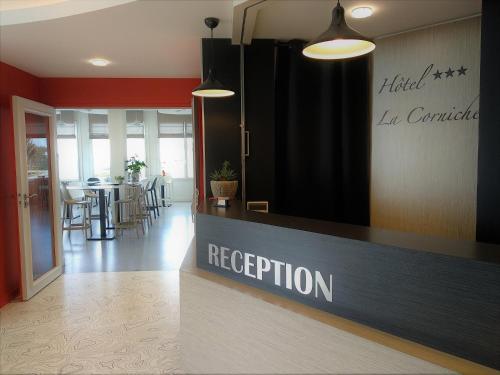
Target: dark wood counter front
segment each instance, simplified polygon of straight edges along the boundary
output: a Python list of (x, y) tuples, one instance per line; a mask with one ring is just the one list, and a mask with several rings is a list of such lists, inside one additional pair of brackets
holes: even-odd
[(242, 209), (240, 201), (234, 201), (229, 208), (219, 208), (210, 203), (202, 203), (198, 209), (199, 213), (231, 219), (247, 221), (329, 235), (378, 244), (403, 248), (416, 251), (423, 251), (480, 261), (490, 262), (500, 264), (500, 246), (471, 241), (462, 241), (430, 236), (426, 236), (413, 233), (394, 231), (362, 226), (338, 223), (305, 218), (273, 214), (265, 214)]
[(500, 369), (500, 247), (490, 245), (426, 237), (417, 235), (287, 216), (244, 211), (238, 202), (232, 202), (231, 208), (214, 208), (209, 202), (198, 209), (196, 224), (197, 267), (378, 329), (397, 336), (495, 368)]

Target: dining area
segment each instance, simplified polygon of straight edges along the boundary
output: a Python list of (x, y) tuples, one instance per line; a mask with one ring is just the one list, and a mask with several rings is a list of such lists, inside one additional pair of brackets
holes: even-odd
[(134, 108), (110, 109), (103, 108), (85, 109), (64, 108), (56, 110), (57, 172), (59, 178), (57, 183), (60, 218), (54, 225), (54, 230), (61, 234), (64, 260), (64, 272), (68, 273), (113, 271), (166, 270), (177, 269), (193, 233), (191, 203), (194, 191), (193, 182), (193, 142), (191, 110), (180, 108), (138, 109)]
[(146, 235), (148, 230), (160, 216), (159, 190), (160, 180), (164, 191), (165, 184), (163, 176), (155, 176), (136, 182), (131, 181), (127, 182), (122, 181), (113, 183), (97, 178), (90, 178), (86, 181), (69, 183), (61, 182), (61, 197), (62, 201), (61, 228), (63, 235), (66, 231), (70, 239), (72, 231), (81, 231), (87, 241), (106, 241), (113, 240), (118, 236), (122, 237), (127, 230), (135, 231), (137, 238)]

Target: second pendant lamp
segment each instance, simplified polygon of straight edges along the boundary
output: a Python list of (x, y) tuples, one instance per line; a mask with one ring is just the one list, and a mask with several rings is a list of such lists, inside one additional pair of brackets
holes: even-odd
[(200, 85), (193, 90), (192, 93), (195, 96), (210, 98), (217, 98), (233, 96), (235, 92), (226, 88), (216, 79), (214, 63), (215, 58), (214, 54), (215, 54), (213, 42), (213, 29), (217, 27), (219, 23), (219, 19), (213, 17), (205, 18), (205, 24), (210, 28), (211, 32), (211, 52), (209, 71), (207, 79)]
[(356, 31), (349, 27), (345, 20), (345, 14), (344, 9), (340, 4), (340, 0), (338, 0), (337, 5), (333, 10), (332, 15), (332, 21), (328, 29), (322, 34), (307, 44), (302, 51), (305, 56), (315, 59), (326, 60), (332, 60), (343, 59), (360, 56), (369, 53), (375, 49), (375, 43), (369, 39), (363, 36)]

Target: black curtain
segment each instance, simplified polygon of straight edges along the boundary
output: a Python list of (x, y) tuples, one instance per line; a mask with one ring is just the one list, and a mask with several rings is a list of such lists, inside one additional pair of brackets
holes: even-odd
[(371, 84), (371, 61), (369, 56), (335, 62), (328, 62), (312, 60), (302, 55), (303, 41), (293, 41), (276, 46), (275, 102), (276, 128), (276, 213), (362, 225), (369, 225), (369, 187), (371, 102), (370, 98)]

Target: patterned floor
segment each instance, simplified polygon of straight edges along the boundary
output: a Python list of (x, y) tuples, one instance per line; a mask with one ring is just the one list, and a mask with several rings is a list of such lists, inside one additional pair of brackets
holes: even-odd
[(64, 274), (28, 302), (9, 304), (0, 310), (0, 373), (6, 374), (23, 373), (74, 373), (97, 374), (120, 373), (180, 373), (178, 337), (179, 321), (178, 271), (144, 271), (140, 272), (117, 272)]

